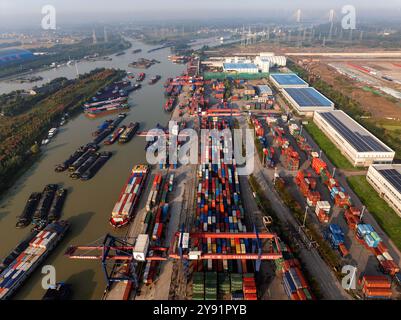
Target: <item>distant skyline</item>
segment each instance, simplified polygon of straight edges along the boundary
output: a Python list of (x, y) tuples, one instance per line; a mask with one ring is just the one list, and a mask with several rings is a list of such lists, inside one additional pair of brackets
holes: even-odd
[(299, 8), (305, 11), (305, 19), (313, 17), (315, 20), (325, 10), (335, 9), (339, 14), (343, 5), (351, 4), (356, 7), (357, 12), (377, 18), (373, 14), (382, 15), (401, 16), (401, 0), (386, 0), (382, 1), (372, 0), (251, 0), (244, 1), (228, 0), (150, 0), (118, 0), (114, 1), (106, 0), (0, 0), (0, 28), (24, 26), (38, 26), (42, 17), (41, 8), (49, 3), (55, 7), (59, 24), (71, 24), (87, 22), (111, 23), (129, 19), (135, 21), (170, 19), (190, 19), (205, 20), (209, 18), (248, 18), (275, 17), (275, 15), (269, 16), (269, 13), (287, 12), (289, 16)]

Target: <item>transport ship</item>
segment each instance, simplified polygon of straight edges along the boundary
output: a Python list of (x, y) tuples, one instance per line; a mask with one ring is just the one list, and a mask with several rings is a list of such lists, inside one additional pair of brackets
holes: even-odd
[(142, 49), (136, 49), (131, 52), (134, 54), (142, 52)]
[(110, 145), (115, 143), (123, 132), (126, 130), (126, 126), (124, 125), (119, 128), (113, 133), (109, 136), (107, 140), (104, 141), (105, 146), (106, 145)]
[(153, 77), (149, 80), (148, 84), (152, 85), (158, 82), (161, 78), (161, 76), (159, 75), (157, 75)]
[(32, 231), (27, 235), (25, 239), (20, 242), (7, 257), (6, 256), (0, 264), (0, 274), (25, 250), (29, 245), (30, 241), (36, 236), (39, 231)]
[(81, 175), (80, 179), (84, 181), (91, 179), (103, 166), (110, 158), (112, 156), (112, 152), (101, 152), (99, 156), (92, 166), (91, 166)]
[(34, 229), (39, 230), (43, 229), (43, 227), (45, 227), (48, 222), (48, 215), (56, 192), (58, 187), (58, 185), (54, 184), (48, 184), (44, 189), (42, 193), (42, 195), (36, 210), (33, 216), (32, 223), (35, 225)]
[(171, 112), (173, 110), (176, 99), (175, 97), (170, 97), (172, 98), (169, 98), (166, 102), (164, 106), (164, 110), (168, 112)]
[(97, 107), (102, 106), (106, 104), (118, 103), (122, 103), (127, 101), (127, 97), (117, 97), (119, 98), (108, 100), (104, 100), (96, 102), (90, 103), (86, 103), (84, 104), (84, 108), (86, 108)]
[(50, 211), (48, 217), (48, 221), (51, 222), (58, 221), (61, 216), (62, 210), (67, 194), (67, 190), (62, 188), (57, 190), (51, 206)]
[(131, 122), (125, 130), (120, 136), (118, 142), (122, 144), (125, 143), (129, 142), (133, 137), (137, 131), (139, 127), (139, 123), (137, 122)]
[(68, 230), (70, 225), (69, 221), (60, 221), (48, 225), (41, 231), (35, 234), (33, 238), (29, 241), (29, 245), (0, 273), (0, 299), (4, 300), (9, 298), (14, 294), (16, 290), (22, 286), (24, 282), (29, 276), (46, 258), (63, 238)]
[(93, 165), (100, 155), (99, 153), (91, 151), (85, 161), (72, 173), (70, 175), (71, 178), (74, 179), (80, 179), (81, 177), (85, 172), (87, 170)]
[(96, 151), (99, 147), (95, 144), (90, 143), (88, 144), (80, 147), (66, 160), (61, 164), (57, 165), (55, 169), (56, 172), (62, 172), (66, 170), (76, 162), (87, 150), (92, 149)]
[(85, 109), (85, 114), (89, 117), (93, 118), (116, 112), (127, 109), (129, 109), (129, 104), (113, 103), (115, 104), (108, 104), (98, 107), (94, 107)]
[(41, 197), (41, 193), (36, 192), (31, 194), (28, 200), (22, 213), (19, 217), (16, 226), (16, 228), (23, 228), (27, 226), (31, 223), (32, 219), (32, 217), (38, 205), (39, 201)]
[(111, 218), (110, 219), (110, 224), (114, 227), (118, 228), (127, 225), (133, 217), (134, 210), (138, 204), (141, 194), (146, 182), (147, 176), (149, 172), (149, 165), (137, 165), (132, 168), (131, 174), (123, 188), (118, 200), (113, 209)]
[(137, 81), (140, 82), (144, 80), (146, 76), (146, 74), (142, 72), (138, 74), (138, 76)]

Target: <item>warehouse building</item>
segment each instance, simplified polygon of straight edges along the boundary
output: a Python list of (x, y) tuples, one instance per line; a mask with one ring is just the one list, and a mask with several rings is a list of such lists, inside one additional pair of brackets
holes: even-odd
[(368, 170), (367, 176), (367, 180), (372, 186), (387, 203), (394, 209), (397, 214), (401, 217), (401, 164), (391, 164), (389, 165), (371, 165)]
[(284, 97), (291, 105), (299, 115), (308, 116), (313, 116), (314, 111), (329, 111), (334, 110), (334, 103), (323, 95), (318, 91), (312, 87), (303, 87), (299, 88), (286, 88), (282, 89), (282, 93)]
[(269, 97), (273, 96), (273, 92), (271, 88), (267, 85), (258, 85), (257, 87), (256, 85), (258, 96), (261, 97)]
[(30, 51), (22, 49), (6, 49), (4, 50), (0, 50), (0, 65), (3, 65), (16, 61), (24, 62), (22, 61), (30, 60), (34, 58), (34, 55)]
[(259, 73), (258, 67), (255, 64), (251, 63), (224, 63), (223, 66), (223, 70), (224, 72), (235, 73), (251, 73), (249, 74)]
[(294, 88), (309, 87), (308, 83), (307, 83), (302, 79), (295, 74), (291, 73), (276, 73), (270, 75), (270, 79), (273, 84), (279, 89), (290, 88)]
[(332, 111), (324, 112), (319, 111), (314, 113), (314, 122), (338, 148), (345, 157), (356, 167), (366, 167), (375, 164), (391, 164), (395, 156), (395, 152), (378, 139), (371, 133), (341, 110), (336, 110)]

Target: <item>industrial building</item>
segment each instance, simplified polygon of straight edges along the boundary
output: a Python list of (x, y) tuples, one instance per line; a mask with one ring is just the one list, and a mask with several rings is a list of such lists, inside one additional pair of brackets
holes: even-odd
[(282, 89), (282, 93), (285, 98), (291, 105), (296, 111), (299, 115), (312, 116), (315, 111), (327, 111), (334, 110), (334, 103), (323, 95), (318, 91), (311, 87), (303, 87), (299, 88), (286, 88)]
[(395, 152), (378, 139), (362, 126), (341, 110), (334, 110), (326, 112), (318, 111), (314, 113), (314, 122), (339, 149), (344, 156), (356, 167), (366, 167), (375, 164), (391, 164), (395, 156)]
[(271, 88), (267, 85), (258, 85), (257, 87), (256, 85), (258, 96), (261, 97), (269, 97), (273, 96), (273, 92)]
[(29, 60), (34, 58), (34, 56), (31, 51), (20, 49), (7, 49), (5, 50), (0, 50), (0, 65), (4, 65), (15, 61), (22, 61)]
[(249, 74), (259, 73), (258, 67), (255, 64), (251, 63), (224, 63), (223, 66), (223, 70), (224, 72), (235, 73), (251, 73)]
[(290, 88), (295, 88), (308, 87), (309, 85), (302, 79), (295, 74), (291, 73), (276, 73), (270, 75), (270, 79), (273, 84), (279, 89)]
[(397, 214), (401, 217), (401, 164), (392, 164), (388, 165), (371, 165), (368, 170), (367, 176), (367, 180), (383, 199), (387, 202), (389, 206), (393, 208)]

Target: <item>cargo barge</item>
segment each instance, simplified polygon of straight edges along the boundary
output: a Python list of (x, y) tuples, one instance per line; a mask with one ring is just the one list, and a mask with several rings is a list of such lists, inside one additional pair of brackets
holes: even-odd
[(41, 193), (36, 192), (31, 194), (26, 204), (22, 213), (19, 217), (16, 226), (16, 228), (23, 228), (27, 226), (31, 223), (33, 215), (38, 205), (39, 201), (41, 197)]
[(131, 122), (128, 126), (120, 136), (118, 141), (121, 145), (122, 144), (129, 142), (133, 137), (136, 133), (139, 127), (139, 123), (137, 122)]
[(61, 164), (57, 165), (55, 169), (56, 172), (62, 172), (66, 170), (71, 166), (86, 152), (90, 149), (92, 149), (96, 151), (98, 147), (97, 146), (96, 144), (87, 144), (87, 145), (79, 147), (70, 157)]
[(61, 216), (62, 210), (67, 194), (67, 190), (62, 188), (57, 190), (51, 206), (50, 211), (48, 217), (48, 221), (51, 222), (58, 221)]
[(59, 282), (55, 286), (51, 286), (46, 292), (42, 298), (42, 300), (53, 301), (64, 300), (68, 300), (71, 298), (72, 294), (72, 290), (71, 285), (63, 282)]
[(0, 299), (4, 300), (10, 298), (23, 284), (29, 276), (45, 259), (54, 249), (63, 238), (69, 229), (70, 223), (67, 221), (60, 221), (48, 225), (41, 231), (34, 235), (30, 241), (28, 246), (16, 257), (14, 261), (9, 264), (6, 269), (1, 272), (0, 277)]
[(161, 78), (161, 76), (159, 75), (157, 75), (153, 77), (149, 80), (148, 84), (151, 85), (152, 85), (158, 82)]
[(99, 156), (92, 166), (91, 166), (80, 176), (81, 180), (84, 181), (91, 179), (103, 166), (110, 158), (112, 155), (112, 153), (110, 152), (101, 152)]
[(142, 192), (145, 185), (146, 181), (149, 171), (149, 167), (146, 165), (137, 165), (132, 168), (131, 174), (123, 188), (118, 200), (113, 209), (111, 217), (109, 223), (114, 227), (119, 228), (124, 226), (128, 224), (133, 217), (134, 211), (139, 201)]
[(40, 200), (33, 216), (32, 223), (34, 225), (34, 229), (39, 230), (43, 229), (46, 225), (48, 222), (48, 217), (50, 209), (58, 187), (58, 185), (54, 184), (48, 184), (44, 189)]

